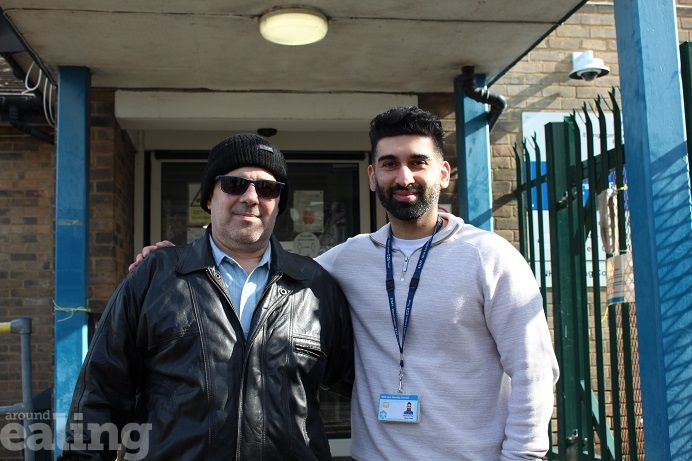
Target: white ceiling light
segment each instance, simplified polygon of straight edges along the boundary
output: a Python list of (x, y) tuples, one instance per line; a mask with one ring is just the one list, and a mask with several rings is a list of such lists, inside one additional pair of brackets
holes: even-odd
[(328, 22), (326, 17), (321, 12), (308, 8), (301, 7), (297, 8), (277, 8), (268, 11), (261, 16), (259, 22), (260, 33), (267, 40), (271, 42), (283, 45), (303, 45), (313, 43), (322, 39), (326, 36), (328, 28)]

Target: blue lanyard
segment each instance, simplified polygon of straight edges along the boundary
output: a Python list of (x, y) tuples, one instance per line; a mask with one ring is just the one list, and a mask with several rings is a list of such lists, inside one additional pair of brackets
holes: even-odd
[(413, 300), (419, 283), (421, 272), (434, 237), (441, 227), (443, 221), (439, 216), (433, 233), (428, 241), (424, 245), (409, 286), (408, 296), (405, 308), (403, 329), (401, 339), (399, 332), (397, 317), (393, 275), (392, 258), (392, 237), (391, 226), (389, 236), (386, 242), (386, 252), (385, 256), (386, 268), (386, 287), (388, 295), (390, 311), (395, 334), (400, 353), (400, 358), (399, 391), (403, 392), (403, 373), (404, 361), (403, 350), (410, 318)]

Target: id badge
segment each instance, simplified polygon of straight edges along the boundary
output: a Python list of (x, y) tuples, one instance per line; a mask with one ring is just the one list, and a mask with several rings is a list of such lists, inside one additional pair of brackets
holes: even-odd
[(392, 394), (381, 394), (379, 401), (378, 419), (383, 422), (419, 423), (421, 418), (420, 411), (420, 397), (416, 394), (404, 394), (394, 393)]

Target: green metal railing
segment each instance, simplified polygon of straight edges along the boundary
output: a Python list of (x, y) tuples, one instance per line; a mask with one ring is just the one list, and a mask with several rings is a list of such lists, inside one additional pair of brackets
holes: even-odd
[[(638, 360), (634, 304), (606, 299), (607, 288), (600, 281), (606, 264), (629, 253), (626, 175), (619, 103), (614, 89), (607, 100), (598, 97), (593, 110), (587, 105), (558, 123), (548, 123), (545, 127), (545, 155), (541, 150), (536, 136), (514, 148), (517, 162), (517, 196), (519, 212), (520, 249), (531, 265), (541, 287), (546, 315), (552, 317), (556, 355), (560, 363), (561, 377), (556, 386), (557, 415), (550, 427), (553, 446), (547, 457), (551, 460), (637, 460), (643, 453), (643, 439), (638, 381)], [(594, 135), (594, 117), (597, 121), (599, 137)], [(608, 137), (613, 139), (614, 148), (608, 149)], [(610, 128), (606, 111), (613, 115)], [(605, 245), (605, 262), (599, 249)], [(608, 229), (601, 229), (600, 224), (611, 224)], [(586, 144), (582, 150), (582, 131)], [(601, 234), (607, 245), (598, 240)]]

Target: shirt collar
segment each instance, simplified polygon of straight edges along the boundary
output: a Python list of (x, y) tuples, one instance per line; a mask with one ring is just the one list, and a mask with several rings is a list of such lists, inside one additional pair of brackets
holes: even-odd
[[(212, 251), (216, 266), (220, 268), (223, 261), (226, 257), (232, 264), (238, 264), (234, 259), (223, 252), (215, 243), (210, 233), (209, 240), (211, 245)], [(271, 242), (269, 242), (267, 247), (264, 253), (262, 258), (256, 267), (259, 267), (269, 263), (271, 259)]]

